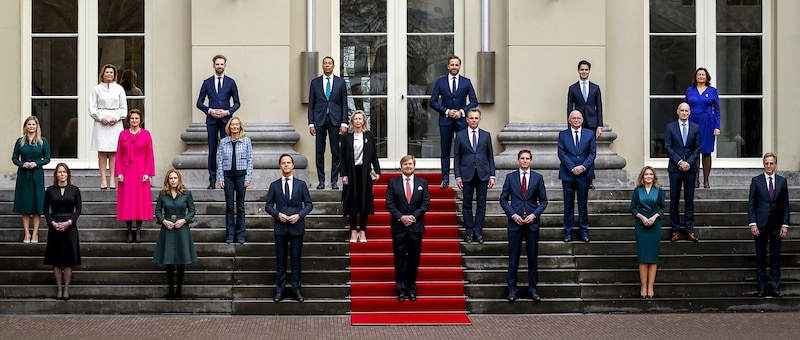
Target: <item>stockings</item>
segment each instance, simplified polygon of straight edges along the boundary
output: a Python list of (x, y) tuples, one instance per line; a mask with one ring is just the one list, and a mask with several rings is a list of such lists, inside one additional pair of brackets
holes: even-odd
[[(184, 279), (185, 269), (185, 265), (180, 265), (166, 265), (166, 269), (168, 288), (168, 293), (164, 298), (171, 299), (178, 299), (182, 298), (182, 287)], [(176, 267), (177, 266), (177, 289), (175, 286), (175, 271)]]
[(131, 243), (135, 241), (135, 243), (141, 243), (141, 233), (140, 235), (142, 222), (141, 220), (136, 220), (136, 227), (135, 240), (133, 237), (132, 231), (132, 227), (133, 221), (125, 221), (127, 228), (128, 232), (128, 236), (127, 243)]

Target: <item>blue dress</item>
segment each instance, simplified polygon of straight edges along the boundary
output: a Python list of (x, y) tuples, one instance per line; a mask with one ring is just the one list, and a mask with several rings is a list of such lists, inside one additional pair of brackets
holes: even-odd
[[(634, 222), (635, 231), (638, 263), (657, 263), (660, 251), (661, 232), (662, 234), (661, 221), (664, 213), (665, 205), (665, 196), (662, 188), (651, 187), (649, 194), (643, 185), (634, 189), (631, 201), (631, 213), (634, 217)], [(648, 218), (658, 213), (659, 215), (654, 224), (648, 227), (644, 226), (641, 220), (635, 217), (639, 213)]]
[(720, 129), (721, 121), (719, 96), (716, 88), (709, 86), (700, 94), (695, 86), (691, 86), (687, 89), (684, 100), (690, 105), (691, 114), (689, 120), (699, 125), (701, 138), (701, 153), (711, 153), (714, 151), (715, 143), (714, 129)]

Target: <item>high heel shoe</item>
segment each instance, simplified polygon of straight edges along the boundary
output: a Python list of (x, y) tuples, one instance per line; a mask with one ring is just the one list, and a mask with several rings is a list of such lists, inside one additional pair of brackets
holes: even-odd
[(366, 236), (364, 231), (361, 231), (359, 234), (359, 242), (362, 243), (366, 243), (367, 241)]
[(707, 183), (702, 186), (707, 189), (710, 188), (710, 184), (707, 184)]
[(30, 243), (37, 243), (39, 242), (38, 237), (38, 235), (35, 235), (31, 237)]

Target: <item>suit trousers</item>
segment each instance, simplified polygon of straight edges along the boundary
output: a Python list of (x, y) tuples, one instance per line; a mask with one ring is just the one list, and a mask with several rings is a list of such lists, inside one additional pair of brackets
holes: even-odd
[(301, 263), (303, 239), (303, 235), (292, 235), (288, 233), (284, 235), (275, 235), (276, 267), (276, 292), (281, 294), (285, 287), (287, 264), (287, 258), (291, 254), (292, 287), (292, 291), (296, 293), (301, 290)]
[[(486, 213), (486, 205), (488, 185), (488, 181), (481, 181), (476, 174), (473, 179), (466, 181), (462, 178), (463, 192), (463, 198), (462, 213), (466, 231), (466, 235), (478, 236), (481, 235)], [(474, 217), (473, 215), (472, 210), (473, 191), (476, 195), (477, 207)]]
[(576, 176), (571, 180), (562, 180), (562, 185), (564, 200), (564, 211), (563, 222), (564, 230), (566, 235), (571, 235), (574, 224), (574, 208), (575, 198), (577, 194), (577, 200), (579, 219), (579, 233), (581, 236), (588, 235), (589, 220), (588, 219), (588, 200), (589, 180), (587, 176), (583, 175), (581, 176)]
[(517, 273), (521, 252), (522, 242), (525, 238), (528, 273), (528, 287), (529, 293), (536, 292), (536, 288), (538, 283), (538, 251), (539, 229), (533, 230), (528, 225), (524, 225), (515, 231), (508, 230), (508, 250), (509, 254), (507, 279), (508, 289), (508, 293), (518, 293), (517, 280)]
[(466, 120), (464, 118), (456, 119), (449, 119), (448, 117), (449, 124), (442, 125), (440, 122), (439, 127), (441, 139), (440, 145), (441, 149), (441, 164), (442, 180), (449, 180), (450, 160), (450, 155), (454, 134), (467, 128)]
[(686, 227), (686, 234), (693, 233), (694, 221), (694, 209), (693, 205), (695, 172), (684, 172), (678, 171), (669, 173), (670, 183), (670, 205), (669, 209), (671, 225), (671, 233), (679, 233), (681, 225), (679, 209), (681, 189), (684, 189), (684, 223)]
[[(778, 289), (780, 281), (780, 256), (781, 242), (780, 231), (781, 227), (778, 225), (760, 228), (758, 236), (754, 236), (756, 248), (756, 264), (757, 284), (758, 290), (764, 290), (765, 288)], [(767, 249), (769, 243), (769, 266), (770, 268), (769, 281), (767, 279), (766, 269), (767, 263)]]
[(225, 126), (226, 124), (220, 119), (216, 119), (216, 123), (212, 124), (207, 124), (208, 152), (208, 162), (207, 162), (209, 174), (209, 183), (212, 184), (216, 183), (217, 177), (217, 149), (220, 140), (226, 137)]
[(420, 260), (422, 240), (422, 233), (412, 232), (407, 229), (398, 233), (392, 233), (395, 273), (395, 279), (398, 292), (408, 292), (412, 291), (416, 292), (416, 282)]
[(316, 157), (316, 169), (319, 182), (325, 183), (324, 162), (326, 143), (326, 137), (329, 141), (332, 158), (330, 181), (332, 183), (338, 183), (340, 160), (340, 143), (341, 137), (339, 134), (339, 130), (340, 126), (335, 125), (331, 121), (330, 115), (328, 115), (324, 124), (316, 127)]
[(245, 213), (245, 195), (246, 189), (244, 185), (246, 173), (246, 170), (224, 170), (224, 177), (225, 187), (224, 189), (226, 201), (226, 241), (235, 241), (241, 243), (245, 242), (246, 238)]

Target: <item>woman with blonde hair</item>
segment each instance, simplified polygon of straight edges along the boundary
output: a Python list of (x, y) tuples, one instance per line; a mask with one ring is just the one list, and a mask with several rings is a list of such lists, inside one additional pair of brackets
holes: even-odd
[(217, 176), (220, 187), (224, 189), (226, 201), (226, 243), (230, 244), (235, 241), (243, 245), (246, 241), (245, 210), (244, 205), (246, 188), (250, 186), (252, 180), (253, 164), (252, 147), (250, 139), (245, 136), (245, 129), (239, 117), (232, 117), (227, 123), (225, 129), (227, 136), (220, 141), (217, 156)]
[(381, 171), (378, 159), (375, 136), (369, 130), (365, 113), (361, 110), (357, 110), (351, 115), (349, 132), (341, 137), (341, 157), (340, 174), (343, 186), (342, 199), (344, 216), (348, 216), (351, 234), (348, 242), (367, 242), (366, 233), (368, 216), (374, 213), (374, 204), (373, 181), (379, 178)]
[(654, 282), (656, 274), (662, 230), (661, 225), (661, 218), (664, 214), (665, 204), (665, 196), (663, 190), (659, 185), (655, 171), (651, 166), (645, 166), (641, 171), (636, 183), (631, 200), (631, 212), (635, 221), (634, 226), (635, 230), (637, 253), (637, 259), (639, 263), (639, 272), (641, 284), (640, 294), (641, 298), (652, 298), (654, 294)]
[[(38, 243), (38, 231), (40, 223), (40, 217), (44, 210), (44, 197), (45, 191), (43, 166), (50, 162), (50, 148), (47, 139), (41, 136), (41, 130), (38, 118), (32, 115), (24, 120), (22, 135), (15, 143), (11, 161), (18, 167), (12, 212), (21, 214), (25, 234), (22, 243)], [(33, 221), (33, 234), (30, 233), (30, 226)]]
[[(155, 215), (157, 224), (161, 226), (153, 257), (153, 262), (166, 265), (168, 288), (167, 299), (178, 299), (182, 297), (182, 288), (184, 279), (185, 265), (198, 262), (197, 254), (189, 225), (195, 215), (195, 208), (191, 192), (186, 189), (179, 171), (172, 169), (165, 174), (163, 187), (156, 201)], [(177, 266), (177, 289), (175, 285), (175, 272)]]
[(117, 149), (117, 143), (119, 136), (123, 129), (123, 120), (128, 112), (126, 96), (124, 88), (116, 83), (117, 77), (117, 70), (114, 65), (106, 64), (101, 68), (98, 83), (92, 90), (89, 97), (89, 113), (94, 122), (91, 144), (91, 151), (98, 151), (98, 164), (101, 177), (100, 189), (116, 188), (113, 178), (107, 180), (106, 173), (107, 165), (113, 177), (115, 170), (115, 160)]

